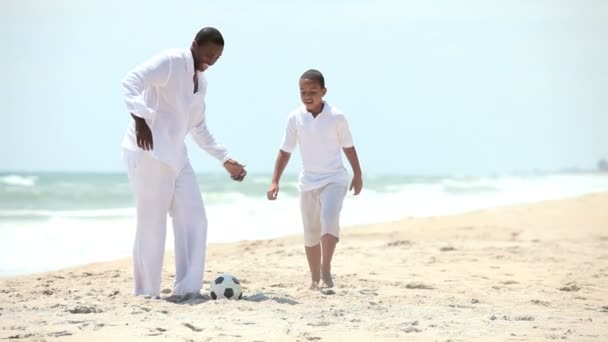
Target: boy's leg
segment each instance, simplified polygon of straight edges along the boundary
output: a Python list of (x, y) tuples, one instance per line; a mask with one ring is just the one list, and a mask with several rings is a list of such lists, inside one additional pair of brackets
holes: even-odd
[(192, 167), (189, 163), (178, 175), (172, 206), (170, 211), (173, 223), (176, 274), (173, 292), (174, 295), (183, 295), (191, 293), (199, 293), (202, 287), (205, 263), (207, 231), (207, 218), (200, 190)]
[(320, 242), (321, 227), (320, 216), (320, 207), (319, 190), (315, 189), (307, 192), (300, 193), (300, 203), (304, 232), (305, 249), (312, 281), (311, 288), (317, 287), (320, 280), (321, 251)]
[(135, 195), (137, 216), (137, 223), (133, 254), (134, 281), (135, 285), (134, 291), (135, 295), (143, 295), (158, 296), (160, 291), (166, 232), (166, 219), (174, 189), (175, 173), (169, 166), (155, 159), (142, 151), (124, 151), (124, 160), (127, 167), (129, 179)]
[(339, 218), (347, 188), (345, 184), (330, 184), (321, 189), (320, 195), (321, 211), (320, 216), (321, 226), (322, 261), (321, 277), (327, 287), (333, 287), (333, 281), (331, 275), (331, 264), (337, 242), (339, 241), (339, 230), (340, 232)]
[(321, 250), (320, 243), (316, 245), (311, 247), (305, 246), (306, 254), (311, 276), (311, 284), (310, 289), (316, 289), (319, 285), (320, 280), (321, 254)]
[(330, 234), (325, 234), (321, 237), (322, 255), (322, 264), (321, 273), (331, 273), (331, 263), (338, 239), (334, 236)]

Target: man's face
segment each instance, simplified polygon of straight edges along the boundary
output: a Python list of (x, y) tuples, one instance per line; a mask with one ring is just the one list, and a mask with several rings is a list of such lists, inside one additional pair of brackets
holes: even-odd
[(309, 112), (318, 112), (322, 109), (323, 103), (323, 97), (325, 96), (327, 89), (320, 86), (318, 82), (308, 79), (300, 79), (299, 83), (301, 100), (304, 105)]
[(195, 66), (198, 71), (204, 71), (210, 66), (214, 65), (219, 58), (221, 57), (224, 46), (209, 42), (203, 45), (199, 45), (195, 42), (193, 42), (192, 47), (194, 52), (194, 56), (196, 64)]

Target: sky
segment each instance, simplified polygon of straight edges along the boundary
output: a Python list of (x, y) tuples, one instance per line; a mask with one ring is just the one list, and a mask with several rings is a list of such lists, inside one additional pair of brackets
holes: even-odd
[[(324, 72), (328, 91), (325, 99), (346, 113), (365, 174), (484, 174), (594, 167), (600, 158), (608, 158), (608, 2), (580, 0), (388, 1), (242, 1), (4, 0), (0, 2), (0, 64), (4, 66), (0, 84), (0, 170), (123, 172), (120, 143), (130, 119), (124, 106), (120, 81), (133, 67), (166, 48), (187, 48), (200, 27), (214, 26), (223, 33), (226, 43), (222, 58), (208, 72), (207, 116), (210, 130), (223, 145), (252, 172), (271, 172), (289, 112), (299, 106), (298, 76), (312, 67)], [(220, 172), (221, 166), (188, 139), (189, 155), (196, 172)], [(300, 162), (294, 155), (287, 171), (298, 171)]]

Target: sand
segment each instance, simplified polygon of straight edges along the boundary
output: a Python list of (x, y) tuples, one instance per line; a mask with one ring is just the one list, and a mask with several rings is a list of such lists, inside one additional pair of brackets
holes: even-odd
[[(130, 259), (93, 264), (41, 274), (0, 279), (0, 339), (23, 341), (372, 341), (534, 341), (545, 340), (608, 341), (608, 194), (593, 194), (576, 198), (485, 210), (460, 215), (419, 219), (406, 218), (401, 221), (345, 228), (334, 259), (335, 288), (330, 291), (308, 291), (308, 276), (301, 236), (209, 245), (203, 297), (176, 304), (163, 299), (169, 295), (173, 274), (172, 254), (167, 254), (163, 278), (163, 296), (160, 300), (133, 297)], [(220, 272), (230, 272), (241, 279), (245, 297), (241, 301), (212, 300), (208, 297), (209, 281)]]

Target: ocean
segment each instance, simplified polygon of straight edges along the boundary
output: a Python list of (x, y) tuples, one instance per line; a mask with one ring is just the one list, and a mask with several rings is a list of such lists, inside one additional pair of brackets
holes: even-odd
[[(8, 173), (0, 173), (0, 277), (42, 272), (94, 262), (131, 256), (135, 224), (134, 202), (126, 173)], [(608, 174), (592, 173), (536, 173), (478, 177), (424, 176), (390, 175), (365, 176), (363, 193), (355, 197), (350, 192), (345, 200), (341, 221), (342, 226), (389, 221), (407, 217), (424, 217), (451, 214), (492, 207), (549, 200), (608, 191)], [(279, 200), (270, 202), (266, 198), (266, 191), (270, 181), (270, 174), (250, 174), (243, 183), (232, 182), (225, 174), (199, 174), (198, 178), (209, 219), (208, 238), (209, 243), (272, 238), (301, 233), (296, 174), (283, 176)], [(167, 249), (172, 249), (172, 228), (168, 219)]]

